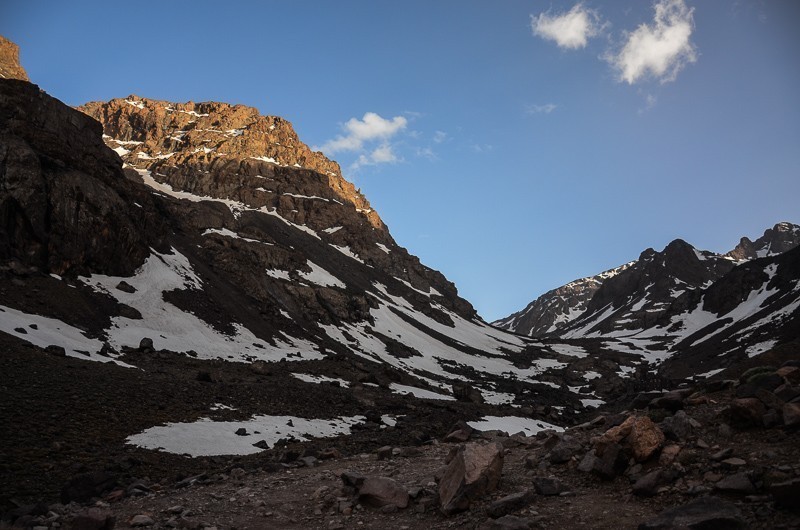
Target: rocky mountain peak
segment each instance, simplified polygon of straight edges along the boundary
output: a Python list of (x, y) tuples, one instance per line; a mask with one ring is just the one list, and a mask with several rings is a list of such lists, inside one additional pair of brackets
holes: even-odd
[[(147, 99), (134, 95), (105, 102), (90, 102), (78, 108), (103, 124), (106, 143), (116, 151), (129, 167), (149, 171), (157, 181), (188, 192), (186, 185), (204, 187), (196, 180), (205, 174), (256, 175), (272, 178), (272, 174), (282, 169), (314, 171), (325, 178), (323, 184), (331, 198), (352, 204), (374, 228), (385, 229), (384, 224), (363, 195), (349, 182), (343, 178), (339, 165), (319, 152), (315, 152), (299, 139), (290, 122), (277, 116), (263, 116), (253, 107), (216, 102), (180, 103)], [(296, 195), (322, 196), (320, 190), (286, 190)], [(187, 175), (187, 167), (193, 175)]]
[(732, 250), (724, 255), (727, 257), (736, 261), (741, 261), (777, 255), (792, 249), (800, 244), (800, 225), (787, 222), (780, 222), (773, 227), (766, 230), (762, 236), (754, 241), (746, 237), (741, 238), (740, 243)]
[(0, 77), (7, 79), (17, 79), (26, 81), (30, 80), (26, 72), (19, 62), (19, 47), (14, 43), (0, 35)]

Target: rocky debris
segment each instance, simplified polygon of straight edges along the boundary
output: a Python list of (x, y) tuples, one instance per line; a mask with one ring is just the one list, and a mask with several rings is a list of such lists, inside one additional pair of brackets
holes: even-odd
[(495, 442), (483, 445), (472, 443), (459, 447), (458, 451), (448, 465), (439, 483), (439, 496), (440, 508), (444, 514), (451, 514), (468, 509), (471, 502), (496, 489), (500, 480), (503, 466), (504, 450), (502, 444)]
[(16, 79), (24, 81), (29, 81), (27, 73), (20, 64), (19, 59), (19, 49), (17, 45), (0, 35), (0, 78), (11, 79)]
[(72, 530), (112, 530), (115, 526), (116, 522), (116, 518), (107, 510), (99, 508), (90, 508), (79, 513), (72, 519), (71, 524)]
[(452, 384), (452, 391), (453, 395), (457, 400), (479, 404), (484, 402), (483, 396), (480, 390), (471, 385), (464, 383)]
[(533, 477), (533, 485), (536, 493), (545, 496), (555, 496), (567, 490), (558, 478), (552, 477)]
[(66, 504), (70, 502), (86, 502), (95, 497), (99, 498), (106, 492), (112, 489), (117, 483), (117, 477), (110, 473), (103, 471), (97, 471), (98, 472), (80, 474), (72, 478), (62, 489), (60, 497), (62, 503)]
[(665, 439), (664, 433), (653, 422), (648, 416), (630, 416), (620, 425), (611, 428), (601, 436), (592, 440), (596, 452), (604, 452), (606, 447), (622, 444), (630, 451), (637, 462), (643, 462), (650, 458), (655, 452), (659, 450)]
[(522, 509), (534, 502), (535, 494), (532, 490), (529, 490), (505, 496), (492, 502), (487, 509), (487, 514), (493, 518), (499, 518)]
[(658, 530), (674, 528), (706, 529), (715, 528), (737, 529), (745, 527), (745, 522), (742, 518), (740, 510), (732, 503), (713, 496), (699, 498), (677, 507), (665, 510), (655, 518), (638, 526), (639, 530)]
[(755, 489), (747, 473), (741, 472), (726, 477), (715, 483), (715, 488), (721, 491), (739, 494), (747, 494), (754, 493)]
[(146, 527), (155, 525), (155, 520), (151, 516), (147, 514), (140, 514), (135, 516), (129, 521), (130, 527)]
[(398, 508), (403, 509), (407, 507), (409, 503), (409, 496), (408, 491), (394, 480), (386, 477), (366, 477), (358, 488), (358, 494), (359, 500), (365, 504), (376, 507), (394, 506)]

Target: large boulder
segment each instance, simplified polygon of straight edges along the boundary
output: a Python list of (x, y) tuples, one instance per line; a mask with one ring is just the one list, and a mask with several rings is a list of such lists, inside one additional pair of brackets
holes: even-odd
[(484, 445), (474, 444), (468, 444), (459, 448), (456, 454), (447, 467), (439, 483), (440, 510), (447, 515), (468, 509), (472, 501), (496, 489), (501, 477), (504, 455), (504, 450), (502, 444), (495, 442)]
[(732, 401), (730, 407), (730, 418), (732, 423), (738, 426), (743, 427), (759, 426), (763, 425), (763, 417), (766, 412), (766, 408), (762, 402), (756, 398), (739, 398)]

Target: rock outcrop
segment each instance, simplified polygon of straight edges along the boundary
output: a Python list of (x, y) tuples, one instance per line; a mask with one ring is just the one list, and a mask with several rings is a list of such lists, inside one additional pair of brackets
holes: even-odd
[(29, 80), (27, 73), (20, 64), (19, 59), (19, 49), (17, 45), (0, 35), (0, 78), (9, 79), (16, 79), (25, 81)]

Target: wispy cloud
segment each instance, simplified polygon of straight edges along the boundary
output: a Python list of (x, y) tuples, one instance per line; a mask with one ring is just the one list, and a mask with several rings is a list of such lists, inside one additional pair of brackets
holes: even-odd
[[(374, 112), (366, 112), (362, 119), (352, 118), (341, 127), (346, 133), (326, 142), (321, 146), (313, 148), (317, 150), (321, 150), (327, 154), (332, 154), (343, 151), (358, 151), (364, 149), (364, 143), (369, 141), (380, 140), (385, 142), (407, 126), (408, 120), (401, 115), (387, 120)], [(381, 150), (380, 146), (376, 151)]]
[(541, 38), (554, 41), (559, 47), (567, 49), (578, 49), (586, 46), (589, 38), (596, 36), (602, 31), (603, 26), (599, 16), (596, 11), (587, 8), (582, 3), (578, 3), (569, 12), (552, 14), (548, 11), (535, 16), (531, 15), (531, 26), (533, 33)]
[(618, 74), (619, 80), (632, 84), (650, 78), (656, 79), (663, 83), (674, 80), (683, 67), (698, 60), (695, 48), (690, 39), (694, 29), (693, 8), (689, 8), (683, 0), (659, 0), (655, 5), (655, 16), (652, 24), (642, 24), (635, 30), (627, 34), (625, 43), (618, 53), (608, 55), (607, 59)]
[(384, 143), (368, 153), (359, 155), (358, 159), (350, 166), (352, 170), (356, 170), (361, 167), (381, 164), (394, 163), (400, 161), (400, 160), (389, 143)]
[(525, 104), (525, 113), (530, 115), (543, 114), (548, 114), (552, 112), (558, 108), (557, 104), (550, 103), (545, 104)]
[(487, 153), (493, 150), (493, 146), (489, 144), (477, 144), (477, 143), (470, 146), (473, 151), (477, 153)]
[(438, 130), (434, 132), (433, 140), (435, 143), (440, 144), (444, 142), (448, 139), (448, 134), (443, 131)]

